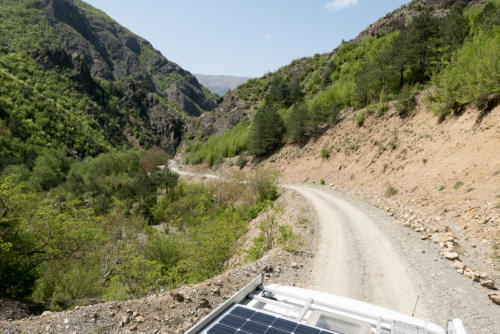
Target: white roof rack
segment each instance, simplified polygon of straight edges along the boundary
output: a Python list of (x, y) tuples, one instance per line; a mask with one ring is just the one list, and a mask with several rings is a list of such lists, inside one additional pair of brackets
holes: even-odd
[(287, 286), (273, 285), (263, 286), (263, 278), (261, 274), (185, 333), (188, 334), (347, 334), (467, 334), (460, 319), (449, 320), (447, 331), (435, 324), (384, 308), (363, 302), (330, 294)]

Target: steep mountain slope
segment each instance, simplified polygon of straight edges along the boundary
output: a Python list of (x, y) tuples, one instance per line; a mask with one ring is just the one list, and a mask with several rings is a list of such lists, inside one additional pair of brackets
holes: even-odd
[[(78, 76), (78, 90), (102, 107), (103, 100), (113, 99), (111, 104), (121, 116), (117, 118), (117, 125), (122, 133), (116, 133), (118, 142), (130, 142), (144, 146), (160, 146), (172, 152), (182, 139), (183, 124), (187, 116), (198, 116), (205, 111), (211, 110), (215, 105), (212, 94), (198, 83), (197, 79), (174, 63), (169, 61), (153, 48), (150, 43), (128, 31), (102, 12), (79, 0), (1, 0), (0, 5), (0, 41), (5, 53), (28, 53), (38, 62), (44, 71), (59, 71), (61, 75), (66, 76), (69, 69), (82, 72), (84, 76)], [(91, 118), (106, 118), (98, 112), (88, 113)], [(118, 139), (126, 135), (129, 140)], [(8, 114), (11, 106), (7, 103)]]
[[(421, 241), (440, 243), (440, 256), (457, 261), (452, 264), (456, 272), (483, 285), (486, 295), (493, 286), (479, 281), (483, 277), (500, 278), (499, 248), (500, 232), (499, 132), (500, 72), (500, 1), (413, 1), (375, 23), (353, 40), (341, 45), (331, 53), (297, 60), (273, 73), (250, 81), (225, 96), (212, 114), (202, 116), (206, 121), (199, 129), (200, 135), (193, 131), (193, 140), (185, 145), (183, 156), (185, 162), (193, 164), (206, 163), (210, 168), (250, 170), (263, 167), (279, 170), (283, 183), (313, 183), (328, 184), (345, 192), (352, 191), (398, 217), (404, 225), (421, 234)], [(443, 233), (449, 233), (447, 242), (440, 239)]]
[[(240, 121), (252, 116), (271, 91), (273, 80), (283, 79), (288, 82), (294, 81), (299, 84), (303, 95), (298, 101), (313, 97), (333, 87), (337, 90), (348, 90), (354, 87), (345, 87), (345, 84), (352, 86), (353, 82), (345, 82), (344, 78), (351, 79), (359, 70), (365, 57), (373, 57), (374, 49), (388, 49), (390, 41), (394, 38), (394, 33), (404, 29), (413, 18), (428, 10), (434, 17), (443, 18), (454, 8), (470, 8), (476, 5), (482, 6), (488, 1), (484, 0), (414, 0), (380, 19), (363, 31), (354, 39), (339, 46), (329, 53), (317, 54), (312, 57), (298, 59), (276, 71), (259, 78), (252, 79), (225, 96), (212, 115), (205, 115), (200, 130), (203, 135), (220, 134)], [(353, 106), (351, 101), (346, 101), (345, 105), (339, 106), (348, 108)]]
[(245, 77), (232, 76), (224, 75), (214, 75), (194, 74), (201, 84), (202, 84), (214, 93), (220, 96), (226, 94), (229, 90), (233, 90), (250, 79), (251, 78)]
[[(224, 96), (212, 113), (203, 115), (198, 123), (189, 129), (189, 137), (194, 139), (186, 147), (187, 162), (220, 162), (222, 158), (236, 155), (244, 151), (259, 155), (270, 153), (268, 149), (256, 151), (256, 144), (263, 144), (259, 138), (268, 138), (265, 147), (276, 148), (286, 143), (303, 143), (321, 134), (329, 127), (361, 108), (368, 106), (370, 111), (386, 112), (388, 101), (398, 100), (397, 105), (402, 117), (411, 116), (415, 103), (415, 95), (424, 88), (435, 87), (428, 100), (432, 110), (442, 120), (449, 114), (458, 113), (469, 104), (491, 108), (496, 100), (495, 94), (500, 94), (500, 83), (495, 75), (498, 71), (497, 41), (500, 35), (498, 28), (500, 13), (498, 1), (424, 0), (415, 0), (387, 15), (369, 27), (353, 40), (342, 44), (330, 53), (299, 59), (273, 73), (249, 81)], [(253, 117), (259, 110), (270, 117), (281, 119), (281, 125), (266, 128), (267, 120), (257, 124)], [(212, 137), (205, 145), (205, 139), (215, 135), (219, 138), (229, 129), (239, 142), (224, 144)], [(360, 125), (365, 114), (359, 114)], [(258, 117), (259, 122), (267, 117)], [(266, 135), (258, 134), (261, 129)], [(482, 57), (474, 57), (475, 52)]]

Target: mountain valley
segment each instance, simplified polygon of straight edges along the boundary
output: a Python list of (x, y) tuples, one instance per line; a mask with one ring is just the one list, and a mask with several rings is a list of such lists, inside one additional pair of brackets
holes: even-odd
[[(103, 12), (80, 0), (0, 0), (0, 333), (183, 333), (259, 273), (265, 275), (265, 281), (333, 292), (410, 314), (413, 299), (422, 297), (416, 315), (432, 322), (460, 316), (471, 333), (492, 333), (500, 326), (500, 117), (500, 2), (496, 0), (413, 0), (375, 22), (351, 41), (344, 42), (330, 52), (296, 60), (260, 78), (193, 75), (161, 54), (151, 43), (129, 31)], [(389, 281), (406, 293), (390, 296)], [(330, 275), (329, 268), (337, 266), (345, 275)]]

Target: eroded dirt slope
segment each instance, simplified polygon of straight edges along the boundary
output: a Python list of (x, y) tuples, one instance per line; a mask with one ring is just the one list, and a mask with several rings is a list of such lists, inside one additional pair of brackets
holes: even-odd
[[(435, 232), (451, 232), (455, 238), (454, 250), (462, 257), (474, 262), (479, 269), (493, 272), (498, 279), (500, 271), (500, 106), (481, 116), (481, 112), (471, 109), (458, 116), (450, 117), (441, 123), (420, 104), (416, 114), (409, 118), (401, 118), (393, 108), (381, 116), (371, 115), (366, 118), (363, 126), (357, 126), (353, 116), (327, 131), (325, 135), (303, 147), (287, 146), (266, 161), (265, 165), (278, 169), (282, 173), (281, 182), (292, 183), (324, 183), (355, 194), (390, 212), (404, 223), (421, 233), (423, 238), (431, 238)], [(329, 152), (329, 158), (321, 157), (323, 148)]]

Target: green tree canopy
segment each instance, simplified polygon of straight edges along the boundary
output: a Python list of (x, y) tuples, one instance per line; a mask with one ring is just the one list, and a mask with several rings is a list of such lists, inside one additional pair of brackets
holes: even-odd
[(253, 124), (250, 133), (250, 142), (249, 144), (250, 152), (256, 156), (262, 156), (270, 152), (280, 146), (282, 141), (282, 136), (284, 132), (284, 125), (282, 119), (275, 109), (267, 102), (263, 107), (259, 109), (254, 118)]

